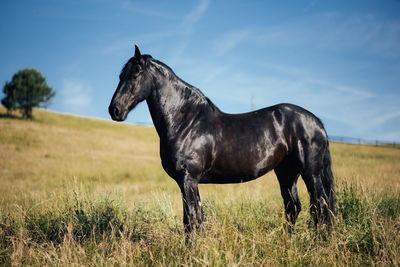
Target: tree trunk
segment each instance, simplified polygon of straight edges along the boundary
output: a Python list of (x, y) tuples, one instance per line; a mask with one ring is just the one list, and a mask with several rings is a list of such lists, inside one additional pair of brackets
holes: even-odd
[(22, 112), (23, 118), (25, 118), (31, 120), (33, 119), (32, 112), (32, 107), (23, 107)]

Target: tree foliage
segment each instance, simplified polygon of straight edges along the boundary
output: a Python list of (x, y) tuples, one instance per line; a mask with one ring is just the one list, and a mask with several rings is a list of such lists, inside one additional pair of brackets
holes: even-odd
[(5, 97), (1, 100), (1, 104), (10, 112), (15, 109), (20, 109), (21, 112), (24, 118), (32, 119), (32, 109), (35, 107), (42, 107), (47, 108), (50, 104), (50, 100), (55, 96), (55, 91), (48, 85), (44, 76), (38, 71), (32, 68), (20, 69), (16, 74), (13, 75), (11, 82), (6, 81), (3, 90)]

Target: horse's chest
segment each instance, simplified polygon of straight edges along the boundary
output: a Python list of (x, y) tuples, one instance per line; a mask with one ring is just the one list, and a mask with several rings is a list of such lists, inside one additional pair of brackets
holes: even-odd
[(162, 165), (164, 169), (168, 174), (170, 176), (175, 179), (179, 178), (181, 176), (185, 173), (186, 166), (186, 162), (185, 157), (182, 152), (180, 148), (176, 142), (170, 142), (172, 141), (168, 142), (162, 143), (160, 145), (160, 154)]
[(185, 138), (178, 140), (172, 140), (160, 143), (160, 154), (164, 170), (172, 177), (176, 179), (190, 173), (195, 179), (202, 175), (202, 174), (209, 165), (208, 163), (211, 161), (209, 150), (211, 149), (210, 142), (207, 138), (198, 137), (196, 138)]

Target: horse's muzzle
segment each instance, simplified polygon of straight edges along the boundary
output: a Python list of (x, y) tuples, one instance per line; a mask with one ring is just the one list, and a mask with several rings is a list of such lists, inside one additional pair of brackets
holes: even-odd
[(127, 115), (128, 112), (117, 107), (113, 105), (110, 105), (109, 108), (109, 113), (111, 116), (112, 120), (117, 121), (124, 121), (126, 119)]

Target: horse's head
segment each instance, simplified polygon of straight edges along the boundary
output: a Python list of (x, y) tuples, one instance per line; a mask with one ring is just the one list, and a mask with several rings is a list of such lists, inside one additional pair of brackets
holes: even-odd
[(137, 46), (135, 44), (135, 55), (126, 63), (121, 72), (119, 78), (120, 80), (117, 88), (112, 98), (109, 108), (109, 112), (113, 120), (117, 121), (121, 121), (125, 120), (129, 112), (140, 102), (146, 99), (149, 95), (151, 91), (152, 85), (151, 79), (146, 67), (147, 67), (147, 60), (152, 57), (146, 55), (142, 56)]

